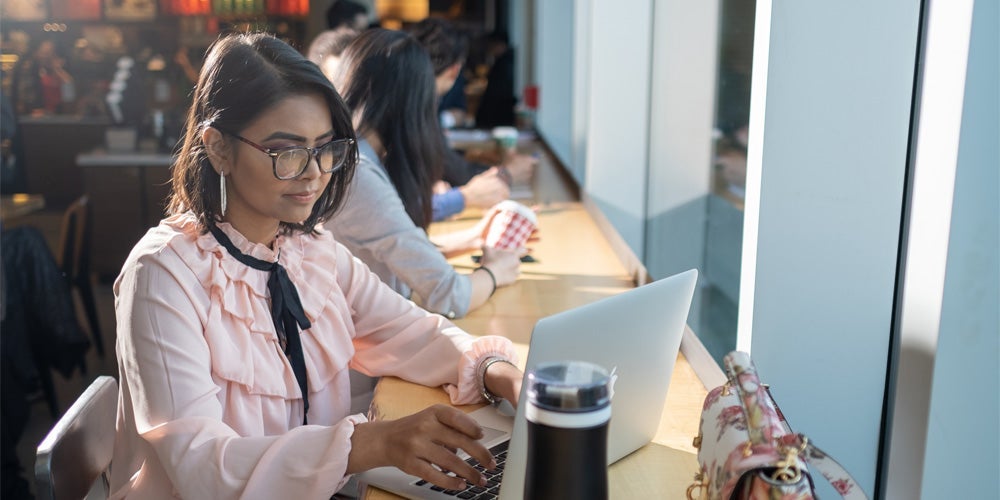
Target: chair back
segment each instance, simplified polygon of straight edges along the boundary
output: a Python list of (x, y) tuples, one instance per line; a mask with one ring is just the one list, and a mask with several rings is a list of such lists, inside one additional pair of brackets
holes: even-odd
[(83, 195), (74, 201), (66, 210), (63, 217), (61, 231), (61, 248), (59, 254), (60, 261), (59, 266), (70, 282), (75, 282), (81, 275), (86, 276), (89, 272), (89, 266), (91, 223), (89, 200), (88, 195)]
[(38, 498), (48, 500), (92, 498), (107, 498), (109, 493), (107, 472), (110, 466), (114, 447), (118, 396), (118, 383), (113, 377), (99, 375), (58, 421), (37, 448), (35, 470)]

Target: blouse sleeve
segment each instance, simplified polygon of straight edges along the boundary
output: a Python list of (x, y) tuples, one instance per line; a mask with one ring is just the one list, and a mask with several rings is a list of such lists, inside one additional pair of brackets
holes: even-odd
[(137, 433), (155, 452), (179, 495), (184, 498), (328, 498), (344, 484), (354, 425), (365, 420), (359, 416), (347, 417), (331, 427), (311, 425), (297, 427), (281, 435), (243, 438), (223, 422), (223, 409), (218, 396), (219, 389), (211, 374), (211, 354), (203, 333), (203, 315), (193, 298), (205, 293), (176, 254), (167, 248), (152, 257), (146, 255), (124, 272), (120, 279), (116, 308), (118, 316), (118, 351), (125, 404), (131, 407)]
[(471, 297), (471, 282), (468, 277), (456, 272), (423, 230), (410, 219), (394, 187), (378, 166), (362, 157), (347, 201), (333, 219), (337, 238), (367, 250), (420, 297), (425, 308), (430, 311), (445, 314), (452, 312), (459, 318), (468, 312)]
[(516, 354), (509, 339), (497, 336), (475, 337), (465, 332), (440, 315), (427, 312), (393, 291), (342, 245), (337, 244), (337, 279), (351, 308), (356, 332), (354, 342), (356, 351), (351, 363), (352, 368), (372, 376), (390, 375), (431, 387), (444, 386), (454, 404), (469, 404), (481, 401), (481, 395), (476, 378), (476, 369), (481, 361), (488, 357), (497, 356), (516, 362)]

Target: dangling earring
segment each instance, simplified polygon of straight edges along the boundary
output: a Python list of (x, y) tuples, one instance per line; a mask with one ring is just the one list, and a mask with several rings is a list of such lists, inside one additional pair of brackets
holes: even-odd
[(226, 188), (225, 175), (224, 171), (220, 171), (220, 196), (221, 212), (221, 216), (225, 215), (227, 208), (227, 193)]

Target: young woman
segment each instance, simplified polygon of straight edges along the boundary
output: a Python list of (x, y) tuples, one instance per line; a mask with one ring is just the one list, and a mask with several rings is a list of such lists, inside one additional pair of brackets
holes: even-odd
[(521, 252), (484, 248), (480, 267), (470, 274), (460, 274), (446, 261), (446, 257), (481, 248), (489, 215), (471, 230), (429, 239), (426, 230), (432, 219), (432, 190), (434, 182), (440, 179), (446, 151), (436, 116), (435, 79), (430, 59), (423, 47), (411, 36), (401, 32), (373, 29), (361, 34), (345, 51), (333, 81), (352, 113), (359, 138), (360, 162), (341, 216), (326, 222), (327, 229), (395, 290), (407, 298), (413, 295), (427, 309), (453, 318), (460, 317), (486, 302), (497, 288), (514, 282), (518, 276)]
[[(396, 421), (367, 422), (363, 415), (349, 415), (348, 367), (373, 375), (394, 375), (431, 386), (444, 386), (455, 404), (479, 402), (485, 393), (516, 398), (521, 373), (506, 361), (514, 358), (509, 341), (498, 337), (471, 337), (441, 317), (419, 309), (390, 289), (317, 224), (338, 210), (356, 167), (356, 151), (349, 113), (324, 75), (287, 44), (264, 34), (224, 37), (210, 48), (196, 87), (180, 155), (174, 168), (170, 216), (145, 235), (132, 251), (115, 285), (121, 394), (111, 484), (114, 498), (330, 498), (353, 473), (390, 464), (449, 489), (486, 481), (453, 452), (459, 448), (489, 463), (489, 453), (475, 441), (482, 433), (473, 421), (452, 407), (438, 406)], [(445, 476), (439, 469), (452, 470), (464, 479)]]

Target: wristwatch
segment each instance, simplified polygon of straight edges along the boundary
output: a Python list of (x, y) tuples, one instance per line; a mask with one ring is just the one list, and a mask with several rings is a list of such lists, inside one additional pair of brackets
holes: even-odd
[(483, 360), (480, 364), (477, 371), (477, 380), (481, 394), (486, 401), (493, 405), (499, 404), (503, 398), (490, 392), (487, 388), (485, 382), (485, 375), (488, 368), (493, 364), (499, 362), (506, 363), (514, 366), (512, 362), (502, 357), (496, 356), (492, 356)]

